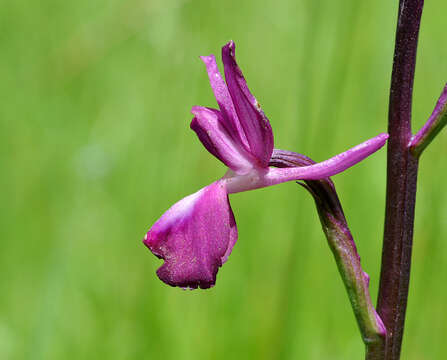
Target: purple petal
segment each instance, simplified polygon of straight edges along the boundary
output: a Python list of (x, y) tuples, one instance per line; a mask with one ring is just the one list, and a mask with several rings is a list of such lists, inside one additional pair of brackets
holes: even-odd
[(231, 41), (222, 48), (222, 55), (224, 67), (225, 77), (229, 92), (233, 102), (236, 113), (244, 132), (249, 145), (251, 154), (256, 157), (261, 167), (267, 168), (273, 149), (273, 133), (269, 121), (262, 110), (258, 102), (250, 92), (242, 73), (235, 60), (235, 43)]
[(185, 288), (208, 288), (214, 285), (218, 269), (227, 259), (237, 239), (237, 230), (235, 220), (229, 202), (224, 181), (217, 181), (180, 201), (171, 207), (152, 227), (147, 234), (143, 242), (156, 256), (165, 260), (164, 264), (157, 270), (157, 274), (162, 281), (172, 286), (177, 286)]
[(249, 151), (249, 144), (238, 118), (228, 89), (218, 69), (214, 54), (209, 56), (201, 56), (202, 61), (205, 63), (211, 86), (222, 114), (222, 118), (223, 124), (227, 129), (229, 133), (235, 141), (239, 142), (242, 148)]
[(195, 131), (199, 139), (208, 151), (237, 173), (244, 173), (254, 167), (248, 157), (249, 155), (241, 148), (239, 144), (235, 142), (223, 125), (222, 115), (218, 110), (197, 106), (192, 108), (191, 112), (195, 115), (190, 125), (191, 129)]
[(307, 166), (286, 168), (254, 169), (246, 174), (229, 176), (225, 178), (228, 193), (235, 193), (274, 185), (293, 180), (317, 180), (332, 176), (341, 172), (361, 161), (381, 148), (386, 142), (389, 134), (383, 133), (358, 145), (325, 161)]
[(424, 150), (431, 142), (447, 123), (447, 83), (443, 90), (431, 115), (428, 120), (412, 139), (410, 143), (410, 149), (415, 156), (420, 156)]

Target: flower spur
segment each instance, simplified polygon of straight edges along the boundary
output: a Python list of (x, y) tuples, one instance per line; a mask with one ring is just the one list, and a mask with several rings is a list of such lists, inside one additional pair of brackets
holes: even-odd
[(237, 229), (233, 213), (229, 203), (228, 194), (269, 186), (292, 180), (315, 180), (325, 178), (341, 172), (375, 152), (385, 144), (388, 135), (383, 133), (328, 160), (308, 166), (291, 168), (270, 168), (269, 163), (273, 150), (273, 133), (269, 122), (257, 101), (250, 92), (235, 59), (235, 44), (231, 41), (222, 48), (222, 55), (226, 84), (220, 73), (213, 55), (201, 57), (206, 66), (211, 86), (220, 110), (204, 107), (194, 106), (191, 111), (194, 116), (190, 126), (207, 150), (230, 168), (224, 177), (179, 201), (163, 214), (148, 231), (143, 241), (153, 254), (164, 260), (164, 264), (157, 270), (157, 274), (162, 281), (170, 285), (185, 288), (208, 288), (214, 285), (219, 267), (227, 260), (237, 239)]

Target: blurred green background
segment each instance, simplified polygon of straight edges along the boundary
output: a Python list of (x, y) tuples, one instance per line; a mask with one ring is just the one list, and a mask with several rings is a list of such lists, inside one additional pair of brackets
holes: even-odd
[[(140, 242), (148, 228), (171, 204), (223, 175), (226, 168), (203, 148), (189, 127), (191, 105), (216, 106), (200, 56), (215, 53), (220, 60), (220, 47), (232, 38), (237, 43), (237, 58), (250, 87), (273, 124), (276, 147), (297, 151), (320, 161), (386, 130), (388, 96), (398, 1), (247, 1), (117, 0), (41, 1), (2, 0), (0, 6), (0, 183), (2, 191), (0, 214), (0, 359), (362, 359), (363, 349), (356, 323), (309, 194), (293, 183), (230, 196), (239, 231), (239, 240), (227, 264), (219, 272), (216, 286), (209, 290), (185, 291), (162, 284), (154, 273), (161, 264)], [(447, 201), (445, 188), (447, 131), (443, 132), (423, 155), (417, 200), (413, 270), (402, 359), (443, 359), (446, 355)], [(372, 297), (376, 300), (383, 228), (386, 154), (383, 149), (363, 163), (334, 178), (366, 271), (370, 274)], [(425, 1), (415, 82), (414, 127), (419, 128), (430, 113), (447, 77), (447, 50), (445, 32), (447, 4), (444, 0)]]

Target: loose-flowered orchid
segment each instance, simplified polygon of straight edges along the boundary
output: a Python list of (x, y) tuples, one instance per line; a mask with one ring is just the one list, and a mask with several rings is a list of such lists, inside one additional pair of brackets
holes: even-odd
[(157, 270), (158, 277), (168, 285), (186, 288), (208, 288), (214, 285), (218, 269), (227, 260), (237, 239), (237, 229), (233, 213), (229, 203), (228, 194), (255, 189), (293, 180), (316, 180), (334, 175), (350, 167), (376, 151), (384, 145), (389, 135), (381, 134), (349, 150), (323, 162), (308, 166), (291, 168), (270, 168), (269, 163), (273, 149), (273, 133), (269, 122), (257, 101), (250, 92), (235, 59), (235, 44), (231, 41), (222, 48), (222, 54), (226, 84), (220, 73), (213, 55), (201, 57), (206, 66), (211, 85), (220, 110), (196, 106), (192, 108), (193, 119), (191, 123), (191, 128), (208, 151), (228, 166), (229, 170), (224, 177), (176, 203), (153, 225), (144, 238), (143, 242), (155, 255), (166, 262)]

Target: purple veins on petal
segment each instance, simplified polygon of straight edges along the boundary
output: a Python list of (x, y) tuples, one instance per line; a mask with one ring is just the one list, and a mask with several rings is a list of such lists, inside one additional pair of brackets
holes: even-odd
[(238, 118), (244, 132), (249, 145), (251, 154), (258, 160), (260, 167), (267, 168), (273, 149), (273, 134), (271, 126), (255, 97), (251, 94), (241, 71), (237, 64), (235, 57), (235, 45), (232, 40), (222, 48), (222, 55), (225, 77), (228, 89)]
[(237, 239), (237, 230), (234, 216), (229, 203), (226, 187), (224, 181), (218, 181), (179, 201), (168, 210), (162, 216), (152, 227), (146, 235), (143, 242), (156, 256), (165, 260), (164, 264), (157, 270), (157, 274), (162, 281), (170, 285), (194, 289), (198, 287), (205, 289), (214, 285), (219, 267), (226, 261)]

